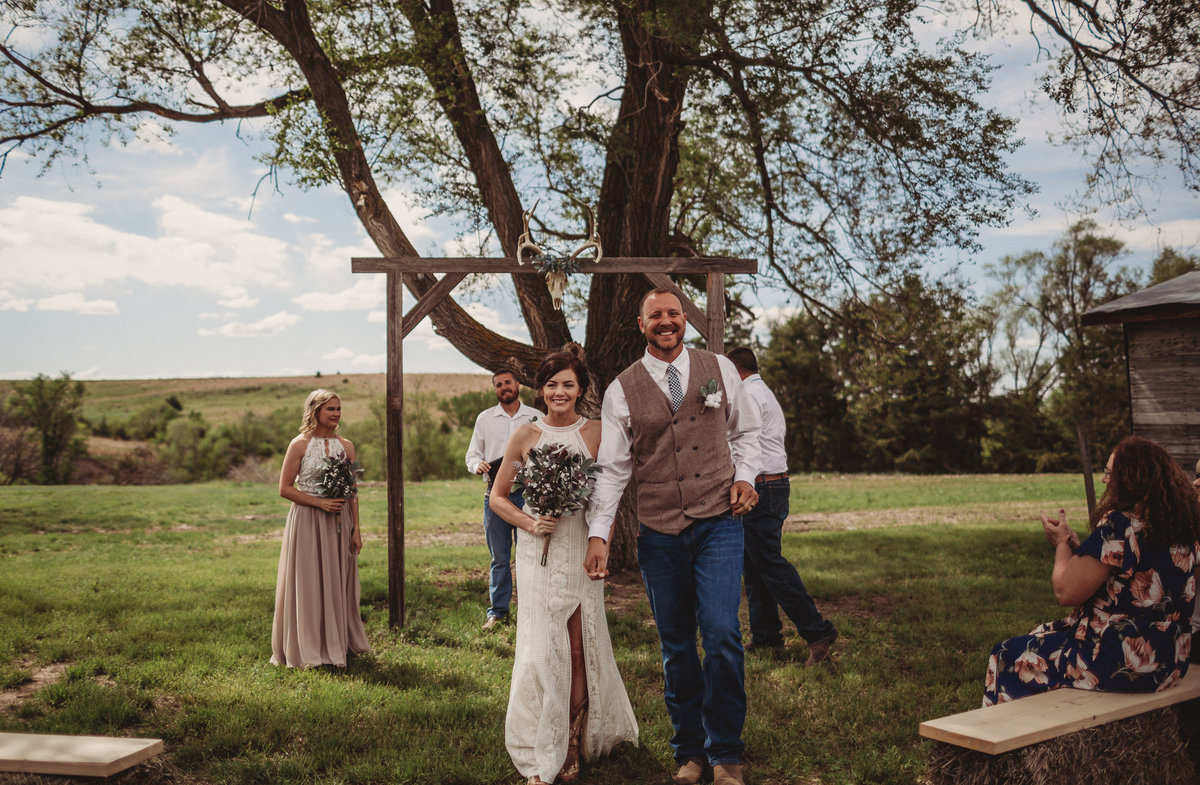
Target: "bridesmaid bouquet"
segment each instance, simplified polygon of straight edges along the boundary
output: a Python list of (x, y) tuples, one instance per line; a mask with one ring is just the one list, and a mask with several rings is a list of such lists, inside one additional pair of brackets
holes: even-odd
[[(348, 502), (357, 496), (357, 489), (358, 477), (364, 470), (358, 461), (350, 461), (348, 456), (343, 455), (338, 457), (332, 456), (323, 459), (320, 478), (317, 484), (321, 496), (336, 499), (344, 499)], [(341, 532), (341, 518), (340, 513), (335, 516), (339, 535)]]
[[(531, 448), (524, 464), (518, 464), (512, 488), (521, 491), (527, 504), (535, 508), (540, 514), (556, 518), (583, 508), (592, 491), (592, 485), (595, 475), (594, 462), (584, 454), (570, 452), (564, 444)], [(550, 539), (546, 536), (540, 565), (545, 566)]]

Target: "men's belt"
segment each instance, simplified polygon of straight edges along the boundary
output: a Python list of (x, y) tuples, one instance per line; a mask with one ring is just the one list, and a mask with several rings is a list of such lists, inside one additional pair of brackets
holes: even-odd
[(755, 478), (755, 482), (758, 483), (768, 482), (783, 479), (787, 479), (789, 475), (786, 473), (779, 473), (775, 474), (760, 474)]

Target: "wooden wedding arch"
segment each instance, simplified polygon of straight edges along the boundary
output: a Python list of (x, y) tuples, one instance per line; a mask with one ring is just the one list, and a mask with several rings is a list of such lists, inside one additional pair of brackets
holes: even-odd
[[(404, 577), (403, 384), (403, 340), (463, 279), (472, 274), (542, 274), (533, 264), (520, 264), (516, 258), (463, 258), (380, 257), (376, 258), (353, 258), (351, 264), (353, 273), (384, 273), (387, 277), (386, 462), (388, 526), (388, 583), (389, 627), (403, 627), (405, 618)], [(619, 257), (594, 262), (582, 261), (579, 272), (587, 274), (642, 274), (655, 286), (673, 291), (679, 296), (688, 320), (705, 338), (710, 352), (724, 353), (724, 275), (729, 274), (753, 274), (757, 272), (757, 260), (725, 257), (690, 258)], [(407, 314), (401, 311), (405, 274), (443, 274), (442, 278), (422, 295)], [(671, 274), (707, 274), (706, 306), (703, 311), (669, 279)]]

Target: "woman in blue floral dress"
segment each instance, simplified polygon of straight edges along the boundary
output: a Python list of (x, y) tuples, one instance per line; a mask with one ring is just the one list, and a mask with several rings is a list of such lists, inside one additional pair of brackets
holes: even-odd
[(1154, 692), (1171, 686), (1187, 672), (1191, 642), (1190, 622), (1196, 589), (1195, 572), (1200, 560), (1200, 505), (1186, 475), (1166, 451), (1148, 440), (1130, 436), (1115, 447), (1104, 472), (1105, 492), (1094, 514), (1091, 534), (1083, 543), (1066, 524), (1062, 509), (1057, 520), (1042, 515), (1044, 533), (1056, 549), (1051, 581), (1059, 604), (1077, 607), (1067, 618), (1040, 626), (1029, 634), (997, 643), (989, 660), (983, 703), (984, 707), (1061, 687), (1126, 692)]

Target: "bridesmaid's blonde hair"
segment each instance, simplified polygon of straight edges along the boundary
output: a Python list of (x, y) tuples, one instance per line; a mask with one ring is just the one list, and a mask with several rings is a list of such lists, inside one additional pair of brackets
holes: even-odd
[(337, 394), (329, 389), (319, 388), (311, 392), (306, 399), (302, 422), (299, 432), (305, 435), (311, 435), (315, 430), (318, 424), (317, 413), (323, 405), (333, 398), (340, 398)]

